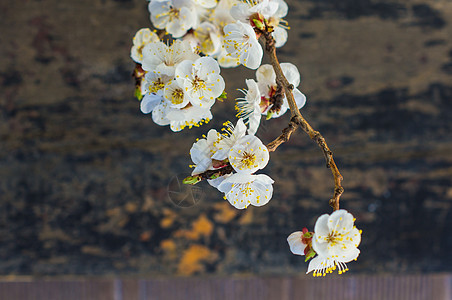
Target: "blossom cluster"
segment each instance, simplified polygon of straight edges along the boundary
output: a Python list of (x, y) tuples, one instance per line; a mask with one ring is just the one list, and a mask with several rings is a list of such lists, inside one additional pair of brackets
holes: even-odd
[[(267, 119), (280, 117), (290, 108), (285, 94), (282, 100), (278, 101), (277, 96), (278, 90), (278, 86), (276, 82), (276, 75), (272, 66), (268, 64), (260, 66), (256, 72), (256, 76), (257, 82), (252, 79), (246, 80), (247, 90), (243, 90), (244, 97), (237, 99), (236, 108), (238, 117), (243, 118), (249, 127), (250, 133), (255, 134), (260, 124), (261, 119), (261, 115), (265, 115)], [(300, 83), (300, 74), (296, 66), (290, 63), (281, 63), (281, 68), (288, 82), (294, 86), (293, 95), (298, 108), (302, 108), (306, 102), (306, 96), (297, 88)]]
[[(172, 36), (163, 41), (156, 32), (146, 28), (140, 29), (134, 36), (130, 55), (136, 64), (134, 75), (136, 82), (135, 96), (140, 100), (140, 108), (143, 113), (151, 115), (154, 122), (162, 126), (169, 125), (171, 130), (176, 132), (209, 122), (213, 117), (211, 109), (218, 99), (225, 99), (225, 81), (220, 74), (220, 67), (227, 68), (240, 65), (256, 71), (255, 79), (246, 79), (246, 89), (242, 89), (243, 97), (236, 99), (236, 107), (238, 120), (235, 126), (230, 122), (224, 123), (225, 127), (219, 132), (213, 129), (194, 143), (190, 150), (193, 167), (192, 175), (184, 179), (185, 184), (194, 184), (205, 179), (214, 187), (224, 194), (224, 198), (237, 209), (246, 209), (249, 205), (262, 206), (270, 202), (273, 194), (273, 180), (265, 174), (255, 174), (269, 163), (269, 150), (256, 135), (263, 115), (267, 119), (282, 117), (291, 107), (292, 113), (306, 104), (306, 96), (298, 89), (301, 77), (297, 67), (290, 63), (278, 63), (276, 58), (272, 60), (272, 65), (266, 64), (262, 65), (263, 49), (258, 40), (262, 35), (271, 47), (281, 47), (286, 43), (288, 26), (284, 18), (288, 12), (288, 7), (284, 0), (149, 0), (148, 8), (153, 26)], [(311, 259), (307, 273), (313, 272), (314, 276), (323, 276), (338, 268), (340, 274), (348, 270), (346, 264), (359, 256), (358, 246), (361, 240), (361, 231), (354, 226), (355, 218), (345, 210), (336, 210), (330, 215), (326, 214), (319, 217), (312, 233), (305, 229), (292, 233), (287, 239), (291, 251), (298, 255), (305, 255), (307, 261)], [(278, 76), (285, 78), (290, 86), (283, 89), (281, 78), (277, 79), (274, 67), (275, 63), (282, 69)], [(288, 99), (286, 92), (293, 94)]]
[(228, 165), (232, 166), (234, 172), (213, 178), (208, 180), (209, 183), (225, 194), (224, 199), (228, 199), (229, 203), (238, 209), (242, 209), (246, 208), (250, 205), (257, 206), (262, 206), (268, 203), (272, 197), (273, 189), (272, 185), (274, 181), (268, 176), (264, 174), (254, 175), (255, 172), (265, 167), (269, 160), (269, 153), (267, 147), (263, 144), (261, 140), (252, 134), (247, 133), (246, 127), (242, 119), (239, 119), (235, 127), (229, 121), (224, 124), (226, 126), (221, 132), (211, 129), (208, 134), (194, 143), (190, 151), (191, 158), (195, 165), (192, 174), (194, 176), (205, 172), (209, 170), (218, 170)]
[(258, 41), (259, 31), (264, 28), (271, 31), (278, 47), (284, 45), (287, 39), (286, 23), (283, 19), (287, 14), (289, 6), (282, 0), (155, 0), (150, 0), (148, 7), (154, 28), (163, 30), (174, 39), (178, 39), (170, 46), (161, 41), (156, 33), (147, 28), (139, 29), (134, 38), (130, 56), (137, 64), (134, 75), (137, 80), (136, 97), (142, 100), (141, 109), (143, 113), (152, 113), (152, 120), (159, 125), (169, 125), (173, 132), (207, 123), (213, 117), (210, 110), (216, 99), (224, 97), (224, 82), (218, 67), (234, 67), (241, 64), (255, 70), (261, 65), (263, 50)]
[(257, 40), (256, 34), (254, 30), (254, 19), (262, 23), (264, 18), (273, 29), (273, 35), (279, 48), (287, 41), (286, 23), (283, 19), (287, 14), (289, 6), (282, 0), (222, 0), (218, 1), (214, 0), (151, 0), (148, 6), (154, 28), (163, 29), (174, 38), (182, 38), (190, 42), (192, 46), (198, 48), (202, 54), (216, 58), (222, 67), (231, 67), (242, 64), (250, 68), (255, 69), (259, 66), (262, 59), (263, 51)]
[(208, 122), (212, 117), (210, 109), (217, 98), (223, 94), (225, 86), (217, 61), (210, 57), (201, 57), (195, 52), (188, 42), (176, 40), (170, 47), (152, 36), (156, 34), (148, 30), (142, 30), (136, 35), (135, 40), (146, 40), (150, 41), (139, 49), (132, 48), (132, 53), (136, 57), (145, 73), (140, 88), (143, 98), (140, 105), (142, 113), (152, 113), (152, 120), (159, 125), (169, 125), (173, 131), (179, 131), (186, 127), (198, 126), (204, 122)]
[(361, 251), (357, 248), (361, 241), (361, 235), (362, 231), (357, 229), (354, 225), (355, 218), (345, 210), (341, 209), (332, 213), (331, 215), (325, 214), (319, 217), (315, 225), (313, 234), (306, 229), (292, 233), (287, 239), (291, 250), (294, 254), (301, 255), (307, 255), (306, 260), (310, 259), (317, 254), (310, 262), (308, 268), (307, 273), (313, 272), (313, 276), (323, 276), (337, 269), (340, 275), (348, 270), (346, 263), (357, 259)]

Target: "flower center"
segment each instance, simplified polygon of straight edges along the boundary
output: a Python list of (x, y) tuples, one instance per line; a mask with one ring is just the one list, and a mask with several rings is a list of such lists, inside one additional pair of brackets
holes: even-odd
[(248, 183), (243, 185), (242, 184), (242, 188), (240, 190), (243, 195), (245, 195), (245, 197), (248, 197), (255, 191), (251, 188), (250, 183)]
[(184, 95), (182, 89), (176, 89), (172, 92), (171, 97), (171, 103), (177, 105), (182, 103), (183, 101)]
[(247, 4), (248, 4), (249, 7), (252, 7), (257, 5), (262, 1), (260, 0), (243, 0), (241, 1)]
[(143, 44), (137, 48), (137, 51), (141, 58), (143, 57), (142, 51), (145, 45), (146, 44)]
[(162, 81), (161, 77), (156, 80), (154, 82), (153, 80), (149, 87), (149, 92), (151, 93), (155, 93), (161, 89), (163, 89), (165, 85)]
[(168, 11), (166, 11), (160, 14), (156, 15), (156, 19), (158, 19), (162, 17), (168, 16), (169, 20), (168, 22), (172, 22), (174, 18), (175, 19), (179, 18), (180, 11), (177, 9), (171, 6), (170, 6)]
[(246, 168), (250, 168), (254, 166), (256, 159), (256, 158), (255, 154), (244, 152), (241, 160), (242, 166), (243, 164)]
[(195, 78), (192, 82), (193, 88), (195, 91), (202, 90), (206, 89), (206, 85), (204, 80), (201, 79), (197, 76), (195, 76)]
[(201, 28), (194, 31), (195, 38), (196, 36), (200, 42), (200, 46), (201, 52), (206, 53), (213, 52), (215, 49), (214, 44), (210, 36), (210, 31), (207, 29)]
[(179, 10), (173, 7), (172, 6), (169, 12), (170, 23), (173, 19), (175, 19), (179, 18)]
[(329, 233), (327, 237), (326, 236), (326, 241), (331, 245), (329, 246), (333, 246), (343, 241), (343, 235), (340, 233), (334, 230), (333, 232)]

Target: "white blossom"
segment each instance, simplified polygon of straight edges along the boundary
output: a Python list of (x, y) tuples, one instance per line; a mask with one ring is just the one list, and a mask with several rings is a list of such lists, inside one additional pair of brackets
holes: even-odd
[(236, 172), (240, 173), (244, 173), (251, 174), (255, 172), (260, 169), (263, 169), (267, 164), (269, 160), (269, 153), (267, 147), (262, 143), (260, 139), (253, 135), (247, 135), (237, 140), (237, 141), (230, 150), (228, 157), (230, 163)]
[[(160, 105), (163, 100), (162, 93), (163, 95), (162, 91), (157, 93), (147, 93), (143, 98), (140, 103), (140, 107), (141, 111), (145, 114), (151, 113), (158, 105)], [(158, 124), (161, 125), (168, 125), (166, 124)]]
[(143, 85), (142, 92), (144, 96), (140, 103), (140, 108), (143, 113), (147, 114), (151, 112), (159, 105), (160, 105), (163, 100), (163, 90), (166, 84), (167, 84), (171, 81), (171, 77), (154, 71), (146, 73), (143, 81)]
[(289, 235), (287, 239), (291, 252), (297, 255), (304, 255), (304, 251), (307, 246), (302, 240), (303, 232), (301, 231), (296, 231)]
[[(241, 64), (240, 63), (239, 58), (236, 57), (232, 57), (222, 46), (219, 53), (215, 55), (216, 58), (220, 66), (224, 68), (229, 68), (236, 67)], [(222, 39), (223, 43), (224, 45), (224, 39)]]
[(287, 3), (283, 0), (271, 0), (276, 3), (277, 3), (278, 7), (276, 11), (273, 15), (270, 16), (270, 20), (272, 18), (276, 18), (280, 19), (286, 16), (288, 12), (288, 7)]
[(236, 20), (231, 16), (230, 11), (233, 6), (236, 2), (236, 0), (220, 0), (210, 16), (211, 21), (214, 23), (222, 30), (224, 26), (230, 23), (234, 23)]
[(222, 176), (221, 176), (215, 179), (208, 179), (207, 181), (212, 187), (216, 188), (226, 179), (231, 176), (233, 175), (231, 174), (227, 174)]
[(221, 46), (217, 52), (213, 54), (213, 57), (217, 59), (218, 62), (221, 67), (226, 68), (235, 67), (240, 64), (239, 59), (228, 54), (228, 53), (224, 47), (224, 28), (227, 24), (234, 23), (235, 19), (230, 15), (230, 10), (234, 4), (235, 4), (236, 0), (220, 0), (210, 16), (209, 20), (214, 24), (220, 34), (221, 38), (220, 42)]
[(236, 23), (228, 24), (223, 29), (225, 34), (224, 41), (224, 45), (227, 52), (233, 57), (238, 58), (238, 62), (251, 69), (257, 69), (261, 63), (263, 55), (263, 50), (257, 39), (255, 32), (251, 25), (237, 21)]
[(154, 26), (159, 29), (164, 29), (174, 37), (176, 38), (181, 37), (190, 29), (196, 25), (197, 19), (197, 14), (192, 2), (189, 0), (151, 0), (148, 7), (151, 16), (151, 20)]
[[(213, 160), (212, 156), (216, 153), (217, 147), (217, 141), (223, 136), (214, 129), (210, 129), (207, 135), (203, 135), (203, 139), (197, 139), (190, 150), (190, 155), (194, 165), (191, 166), (195, 168), (192, 170), (192, 175), (196, 175), (204, 172), (208, 170), (214, 170)], [(233, 174), (227, 174), (214, 179), (208, 179), (207, 182), (212, 186), (216, 188), (227, 178)]]
[(222, 34), (219, 29), (216, 25), (210, 22), (202, 22), (193, 32), (191, 35), (192, 37), (192, 41), (196, 43), (196, 45), (203, 54), (208, 55), (213, 55), (219, 52), (222, 47)]
[(152, 112), (152, 118), (155, 123), (161, 126), (170, 125), (171, 131), (178, 132), (185, 128), (199, 127), (201, 125), (208, 122), (212, 119), (212, 115), (210, 109), (206, 109), (196, 106), (190, 105), (190, 104), (182, 108), (174, 108), (172, 103), (164, 97), (164, 92), (161, 90), (156, 93), (149, 93), (145, 95), (140, 104), (141, 111), (146, 114)]
[(150, 71), (145, 74), (144, 81), (144, 92), (147, 93), (156, 93), (164, 88), (166, 84), (167, 84), (171, 81), (172, 77), (158, 72), (152, 71)]
[[(261, 92), (262, 97), (269, 99), (273, 96), (277, 89), (276, 79), (276, 75), (272, 66), (268, 64), (266, 64), (259, 67), (259, 68), (256, 72), (256, 76), (259, 88)], [(302, 108), (306, 102), (306, 98), (304, 94), (300, 92), (297, 88), (300, 83), (300, 74), (296, 66), (290, 63), (281, 63), (281, 68), (288, 82), (294, 86), (293, 95), (298, 108)], [(289, 108), (289, 104), (285, 95), (280, 110), (272, 114), (272, 118), (276, 118), (282, 116)], [(261, 113), (267, 114), (268, 110), (271, 109), (272, 105), (270, 105)]]
[(139, 30), (138, 30), (133, 39), (133, 45), (131, 49), (131, 57), (135, 62), (140, 63), (142, 62), (143, 56), (142, 49), (148, 44), (154, 42), (159, 42), (159, 39), (156, 33), (152, 32), (149, 28), (143, 28)]
[(192, 105), (204, 108), (210, 108), (214, 103), (217, 97), (218, 97), (223, 93), (225, 86), (224, 80), (220, 74), (220, 69), (217, 61), (210, 57), (202, 57), (193, 62), (188, 60), (184, 61), (177, 66), (175, 73), (176, 80), (180, 87), (184, 89), (186, 94), (189, 98)]
[(143, 52), (142, 68), (147, 71), (155, 71), (170, 76), (174, 76), (177, 65), (186, 60), (195, 60), (199, 58), (199, 55), (194, 52), (188, 41), (175, 40), (171, 46), (168, 46), (162, 42), (152, 43), (145, 46)]
[(249, 23), (249, 18), (251, 15), (259, 13), (265, 18), (268, 19), (277, 12), (278, 8), (278, 2), (271, 0), (246, 0), (244, 1), (238, 1), (231, 9), (231, 14), (236, 20)]
[(218, 139), (215, 141), (215, 145), (216, 149), (214, 154), (211, 158), (218, 160), (223, 160), (227, 158), (229, 154), (231, 148), (236, 144), (238, 140), (245, 136), (247, 128), (246, 127), (243, 120), (239, 119), (235, 126), (229, 121), (224, 123), (224, 127), (221, 134), (219, 133)]
[(241, 90), (245, 96), (242, 98), (237, 98), (236, 109), (238, 111), (237, 116), (244, 119), (245, 123), (249, 126), (248, 133), (251, 134), (255, 134), (259, 126), (261, 118), (261, 109), (260, 105), (261, 101), (261, 95), (259, 90), (258, 85), (253, 79), (247, 79), (246, 82), (248, 89), (247, 91)]
[(180, 131), (185, 128), (199, 127), (201, 125), (210, 121), (213, 117), (211, 112), (209, 108), (203, 108), (198, 106), (189, 105), (182, 109), (171, 109), (166, 113), (166, 118), (170, 120), (170, 126), (171, 130), (175, 132)]
[(190, 150), (190, 154), (195, 168), (191, 174), (194, 175), (204, 172), (208, 170), (212, 170), (216, 168), (213, 164), (213, 160), (220, 161), (225, 160), (230, 149), (238, 139), (245, 135), (246, 127), (241, 119), (239, 119), (235, 127), (229, 122), (224, 123), (225, 127), (222, 131), (224, 132), (218, 132), (214, 129), (209, 130), (208, 135), (203, 135), (201, 139), (197, 139)]
[(213, 8), (217, 5), (217, 1), (215, 0), (193, 0), (194, 3), (202, 7), (207, 8)]
[(312, 246), (314, 250), (318, 255), (310, 261), (307, 273), (314, 271), (313, 276), (321, 276), (332, 272), (337, 266), (339, 274), (348, 270), (346, 263), (357, 259), (360, 253), (358, 246), (361, 240), (361, 231), (354, 226), (354, 219), (352, 215), (345, 210), (341, 209), (334, 212), (331, 215), (325, 214), (319, 217), (315, 225), (312, 241)]
[(284, 46), (287, 41), (288, 37), (288, 33), (287, 33), (286, 29), (280, 26), (277, 26), (274, 28), (274, 32), (273, 30), (272, 35), (275, 40), (275, 47), (278, 48)]
[(268, 203), (272, 197), (273, 189), (272, 185), (274, 181), (268, 176), (263, 174), (255, 175), (236, 173), (225, 179), (217, 188), (226, 195), (223, 197), (228, 200), (230, 204), (239, 209), (247, 208), (250, 204), (254, 206), (262, 206)]
[(170, 107), (175, 108), (182, 108), (186, 107), (189, 103), (189, 99), (186, 95), (183, 88), (179, 86), (177, 82), (173, 79), (170, 83), (165, 86), (163, 94), (164, 98), (169, 102)]
[(286, 29), (290, 29), (286, 22), (283, 18), (287, 15), (288, 11), (288, 7), (285, 1), (281, 0), (272, 0), (278, 4), (278, 9), (268, 20), (269, 25), (273, 26), (274, 30), (272, 35), (275, 40), (275, 47), (282, 47), (286, 43), (288, 36)]
[(218, 135), (217, 130), (212, 129), (208, 132), (207, 136), (202, 136), (206, 138), (199, 139), (195, 142), (190, 150), (190, 155), (195, 167), (192, 172), (192, 175), (200, 174), (210, 169), (213, 169), (212, 160), (212, 155), (214, 151), (214, 142)]

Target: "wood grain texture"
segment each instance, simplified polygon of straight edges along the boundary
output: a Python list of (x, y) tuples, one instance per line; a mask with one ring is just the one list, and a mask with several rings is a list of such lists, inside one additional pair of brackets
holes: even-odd
[[(271, 156), (269, 164), (263, 171), (275, 180), (273, 198), (267, 206), (240, 211), (231, 209), (216, 190), (206, 184), (197, 185), (195, 190), (178, 186), (177, 179), (190, 172), (188, 152), (194, 140), (212, 128), (218, 128), (233, 115), (233, 99), (239, 95), (236, 89), (245, 87), (245, 78), (254, 78), (254, 72), (243, 68), (223, 70), (229, 99), (212, 107), (214, 118), (207, 126), (173, 134), (168, 127), (159, 127), (139, 111), (139, 104), (133, 97), (133, 63), (129, 58), (131, 40), (137, 29), (151, 25), (145, 1), (82, 0), (78, 1), (43, 0), (39, 1), (2, 1), (0, 5), (0, 179), (0, 275), (130, 275), (165, 276), (182, 275), (225, 276), (258, 274), (303, 275), (307, 267), (303, 258), (291, 254), (286, 241), (289, 234), (306, 226), (312, 229), (318, 216), (331, 210), (328, 205), (333, 184), (322, 153), (307, 136), (298, 131)], [(289, 42), (278, 51), (279, 61), (296, 63), (302, 75), (301, 89), (308, 98), (303, 114), (326, 139), (344, 178), (341, 206), (354, 214), (363, 233), (359, 261), (350, 263), (350, 274), (452, 272), (452, 237), (449, 233), (452, 226), (452, 118), (452, 3), (447, 0), (289, 1)], [(276, 138), (289, 121), (289, 115), (262, 123), (257, 135), (266, 143)]]

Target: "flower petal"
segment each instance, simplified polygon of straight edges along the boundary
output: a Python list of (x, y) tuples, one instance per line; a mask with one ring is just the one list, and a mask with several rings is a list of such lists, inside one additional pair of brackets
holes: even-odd
[(240, 62), (246, 67), (250, 69), (257, 69), (261, 64), (263, 56), (263, 51), (262, 47), (257, 40), (250, 40), (249, 43), (249, 49), (245, 52), (239, 57)]
[(331, 257), (332, 253), (330, 245), (328, 242), (328, 235), (319, 235), (316, 231), (312, 239), (312, 247), (317, 254), (320, 255), (324, 257)]
[(152, 118), (155, 123), (161, 126), (169, 125), (171, 121), (167, 118), (167, 115), (169, 111), (169, 109), (168, 105), (166, 101), (161, 101), (160, 104), (155, 107), (152, 111)]
[(279, 48), (280, 47), (284, 46), (287, 41), (288, 37), (288, 34), (286, 30), (285, 29), (278, 26), (276, 26), (272, 34), (275, 40), (275, 47)]
[(191, 79), (193, 65), (193, 61), (187, 60), (185, 60), (180, 63), (177, 66), (174, 74), (176, 78), (177, 83), (182, 87), (187, 88), (185, 87), (189, 87), (189, 82), (185, 82), (188, 81), (190, 77)]
[(287, 239), (290, 249), (293, 254), (300, 255), (304, 255), (304, 251), (307, 245), (303, 243), (301, 238), (303, 234), (303, 232), (301, 231), (296, 231), (289, 235), (289, 237)]
[(353, 260), (357, 259), (360, 253), (360, 250), (356, 248), (352, 248), (348, 251), (344, 252), (336, 258), (337, 261), (347, 263)]
[[(252, 185), (253, 194), (248, 197), (251, 204), (255, 206), (262, 206), (266, 204), (271, 200), (273, 191), (273, 187), (272, 185), (273, 181), (269, 176), (262, 174), (258, 174), (260, 175), (256, 175), (256, 179), (254, 181)], [(264, 176), (262, 177), (258, 177), (260, 176)], [(264, 177), (263, 181), (262, 179)]]
[(263, 169), (267, 164), (269, 160), (269, 155), (267, 147), (260, 141), (260, 139), (252, 135), (247, 135), (237, 140), (234, 146), (230, 149), (228, 157), (229, 161), (236, 172), (241, 172), (250, 174), (255, 172), (260, 169)]
[(352, 229), (354, 221), (353, 220), (353, 216), (345, 210), (343, 208), (332, 213), (328, 221), (328, 226), (330, 231), (337, 230), (341, 230), (348, 231)]
[(298, 87), (298, 86), (300, 83), (300, 74), (297, 67), (294, 64), (290, 63), (281, 63), (281, 68), (288, 82), (294, 85), (294, 87)]
[(318, 255), (310, 261), (306, 274), (310, 273), (311, 271), (315, 271), (314, 274), (318, 272), (322, 273), (323, 270), (330, 268), (334, 266), (334, 261), (328, 258)]
[(212, 186), (216, 188), (218, 188), (219, 185), (227, 178), (231, 176), (231, 174), (226, 174), (226, 175), (219, 177), (215, 179), (207, 180), (208, 183)]
[(305, 105), (306, 101), (306, 96), (300, 91), (296, 88), (293, 91), (293, 95), (298, 108), (299, 109), (303, 107)]
[(195, 61), (195, 68), (200, 71), (198, 71), (197, 75), (202, 79), (207, 79), (208, 76), (212, 74), (216, 74), (216, 75), (220, 74), (220, 69), (217, 61), (211, 57), (206, 56), (200, 58)]
[(273, 68), (270, 64), (264, 64), (259, 67), (256, 72), (256, 78), (258, 82), (266, 87), (267, 86), (271, 86), (275, 84), (276, 84), (276, 75)]
[(145, 114), (147, 114), (153, 111), (156, 106), (161, 103), (162, 99), (162, 96), (158, 94), (152, 93), (150, 94), (146, 94), (141, 101), (140, 106), (141, 111)]
[(330, 216), (328, 214), (324, 214), (317, 219), (314, 230), (315, 234), (322, 236), (328, 236), (329, 232), (330, 234), (330, 229), (328, 225), (328, 221)]

